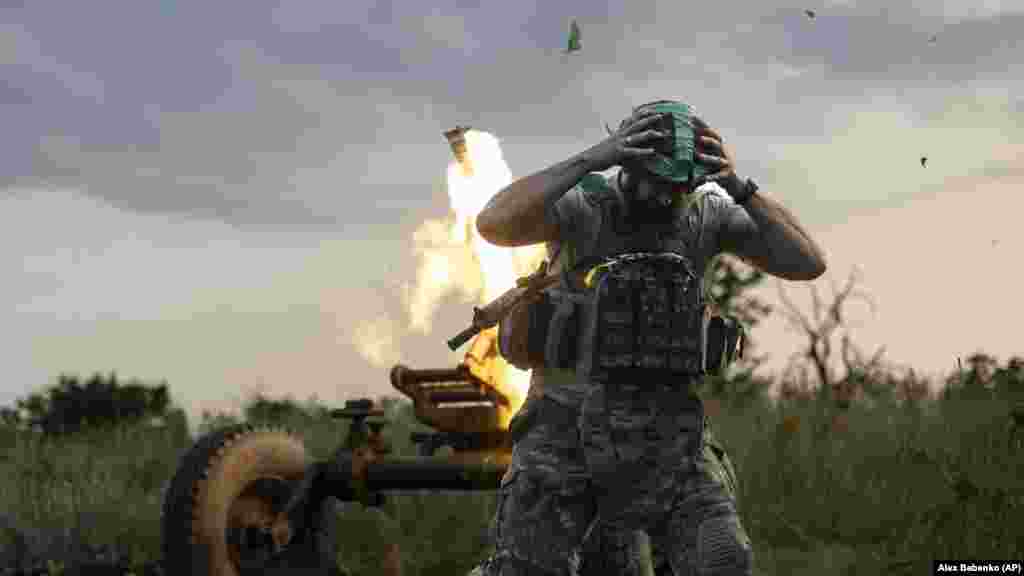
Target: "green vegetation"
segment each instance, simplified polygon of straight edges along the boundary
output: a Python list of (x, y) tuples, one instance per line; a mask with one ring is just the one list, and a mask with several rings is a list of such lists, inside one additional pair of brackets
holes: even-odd
[(832, 409), (820, 409), (821, 401), (813, 397), (786, 399), (772, 409), (760, 407), (723, 411), (716, 421), (716, 430), (731, 452), (740, 476), (740, 507), (756, 547), (758, 565), (762, 574), (926, 574), (932, 559), (1017, 558), (1024, 552), (1024, 532), (1019, 521), (1024, 510), (1024, 489), (1019, 479), (1024, 477), (1024, 372), (1019, 358), (994, 376), (963, 387), (955, 380), (938, 399), (915, 398), (899, 400), (895, 386), (877, 398), (864, 398), (839, 415)]
[[(762, 360), (748, 353), (727, 375), (712, 377), (702, 389), (717, 437), (724, 441), (740, 478), (740, 509), (756, 548), (757, 575), (863, 575), (929, 573), (932, 559), (1019, 559), (1024, 557), (1024, 450), (1024, 359), (1012, 358), (1003, 366), (987, 355), (977, 353), (941, 382), (941, 392), (929, 394), (930, 385), (912, 371), (901, 372), (881, 362), (881, 349), (868, 359), (843, 332), (844, 303), (859, 296), (852, 277), (826, 304), (812, 288), (814, 310), (805, 316), (781, 292), (784, 316), (808, 341), (778, 383), (757, 375)], [(50, 574), (102, 551), (123, 569), (144, 576), (160, 552), (159, 516), (162, 493), (182, 455), (193, 443), (183, 412), (169, 407), (166, 384), (153, 387), (95, 376), (85, 382), (63, 375), (54, 389), (19, 401), (16, 408), (0, 408), (0, 472), (6, 483), (0, 494), (0, 568), (51, 564)], [(345, 504), (339, 514), (340, 561), (355, 574), (375, 575), (388, 542), (399, 542), (408, 576), (463, 575), (488, 552), (487, 530), (495, 505), (494, 493), (420, 493), (392, 495), (381, 512)], [(348, 421), (331, 419), (324, 405), (255, 397), (241, 416), (250, 423), (281, 425), (300, 434), (313, 458), (326, 458), (346, 439)], [(721, 257), (711, 267), (710, 286), (720, 308), (752, 327), (773, 310), (748, 292), (764, 277), (731, 259)], [(404, 400), (383, 399), (392, 426), (385, 430), (397, 455), (415, 456), (409, 433), (425, 430)], [(239, 420), (231, 415), (205, 413), (199, 434)], [(839, 353), (843, 371), (837, 374), (833, 352)], [(779, 398), (766, 395), (773, 383)]]
[[(970, 357), (966, 369), (949, 377), (943, 393), (934, 397), (905, 393), (922, 385), (913, 375), (878, 377), (839, 415), (817, 395), (793, 393), (774, 402), (754, 393), (724, 403), (713, 424), (728, 447), (741, 479), (741, 509), (756, 546), (758, 574), (918, 574), (935, 558), (1019, 558), (1024, 556), (1024, 534), (1019, 523), (1024, 507), (1024, 491), (1018, 478), (1024, 477), (1024, 361), (1014, 358), (1002, 368), (985, 355)], [(29, 561), (32, 554), (68, 564), (89, 550), (113, 550), (138, 566), (158, 559), (161, 488), (170, 477), (180, 455), (192, 442), (181, 420), (160, 428), (139, 424), (52, 438), (8, 424), (0, 438), (0, 472), (7, 482), (0, 503), (7, 525), (3, 553), (5, 566)], [(344, 564), (358, 574), (374, 574), (386, 540), (399, 540), (409, 575), (464, 575), (487, 550), (486, 529), (494, 507), (494, 494), (416, 494), (391, 497), (384, 509), (389, 518), (357, 506), (346, 506), (340, 520)], [(256, 398), (246, 411), (250, 420), (278, 423), (301, 433), (314, 457), (327, 457), (345, 436), (347, 422), (329, 420), (318, 406)], [(406, 402), (389, 399), (385, 403), (394, 423), (389, 431), (396, 453), (413, 455), (408, 433), (421, 429)], [(208, 416), (202, 430), (232, 419)]]

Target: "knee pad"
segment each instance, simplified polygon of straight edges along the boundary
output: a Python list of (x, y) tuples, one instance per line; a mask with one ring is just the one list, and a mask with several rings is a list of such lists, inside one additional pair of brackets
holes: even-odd
[(748, 576), (752, 574), (753, 560), (752, 546), (748, 536), (734, 514), (705, 519), (699, 526), (697, 548), (697, 559), (698, 574), (705, 576)]

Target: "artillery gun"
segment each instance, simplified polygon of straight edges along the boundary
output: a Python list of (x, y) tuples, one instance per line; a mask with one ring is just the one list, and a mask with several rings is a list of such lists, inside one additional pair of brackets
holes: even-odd
[[(314, 574), (336, 576), (343, 574), (336, 565), (336, 538), (321, 529), (328, 497), (379, 508), (388, 492), (408, 490), (496, 491), (512, 457), (508, 425), (520, 399), (501, 386), (504, 361), (499, 361), (494, 328), (479, 333), (461, 363), (451, 369), (416, 370), (398, 364), (390, 370), (391, 386), (412, 400), (416, 419), (434, 429), (433, 433), (412, 433), (418, 457), (393, 457), (380, 431), (387, 423), (384, 412), (367, 399), (347, 401), (344, 408), (330, 411), (331, 417), (351, 420), (347, 437), (335, 452), (325, 460), (312, 461), (301, 439), (283, 430), (235, 425), (204, 435), (185, 453), (165, 493), (161, 518), (163, 567), (166, 574), (190, 574), (194, 576), (237, 576)], [(723, 335), (716, 349), (714, 337), (708, 343), (708, 366), (717, 371), (742, 350), (742, 331), (720, 319), (709, 326), (709, 332)], [(388, 574), (398, 574), (397, 547), (384, 566)], [(454, 449), (446, 458), (435, 455), (442, 445)]]
[[(496, 491), (512, 454), (506, 426), (516, 408), (511, 397), (495, 383), (496, 355), (493, 330), (478, 335), (462, 363), (453, 368), (417, 370), (396, 364), (389, 373), (393, 387), (412, 400), (416, 419), (434, 429), (433, 433), (412, 433), (418, 457), (393, 456), (380, 431), (387, 425), (384, 412), (367, 399), (347, 401), (344, 408), (330, 411), (331, 417), (351, 420), (347, 438), (328, 460), (313, 461), (300, 439), (283, 430), (236, 424), (200, 438), (183, 457), (165, 493), (161, 521), (164, 573), (200, 576), (237, 576), (287, 574), (343, 575), (336, 565), (336, 542), (321, 532), (324, 506), (329, 497), (373, 507), (382, 506), (386, 492), (412, 490)], [(448, 457), (438, 457), (435, 452), (444, 445), (454, 449)]]

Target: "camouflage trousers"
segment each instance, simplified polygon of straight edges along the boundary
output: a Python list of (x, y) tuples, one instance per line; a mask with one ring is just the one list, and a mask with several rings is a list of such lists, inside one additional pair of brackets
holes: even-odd
[(493, 529), (495, 552), (481, 570), (488, 576), (562, 576), (576, 574), (640, 574), (634, 531), (642, 530), (649, 535), (657, 572), (677, 575), (749, 575), (752, 569), (752, 547), (735, 511), (735, 477), (722, 450), (709, 441), (701, 402), (672, 388), (621, 386), (607, 389), (595, 387), (578, 410), (542, 396), (530, 398), (511, 423), (514, 446), (512, 463), (501, 483)]

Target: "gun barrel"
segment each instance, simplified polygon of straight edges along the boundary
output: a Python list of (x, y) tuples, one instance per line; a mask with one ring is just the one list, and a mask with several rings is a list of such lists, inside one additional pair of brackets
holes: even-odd
[(418, 459), (400, 459), (394, 458), (371, 463), (367, 467), (366, 485), (371, 490), (444, 490), (489, 491), (497, 489), (503, 476), (507, 469), (507, 465), (493, 463), (452, 463)]
[(410, 438), (413, 443), (429, 449), (425, 452), (430, 455), (438, 448), (442, 446), (449, 446), (457, 452), (484, 452), (491, 453), (506, 452), (510, 454), (512, 449), (511, 441), (508, 430), (500, 430), (491, 432), (477, 433), (444, 432), (420, 433), (411, 433)]

